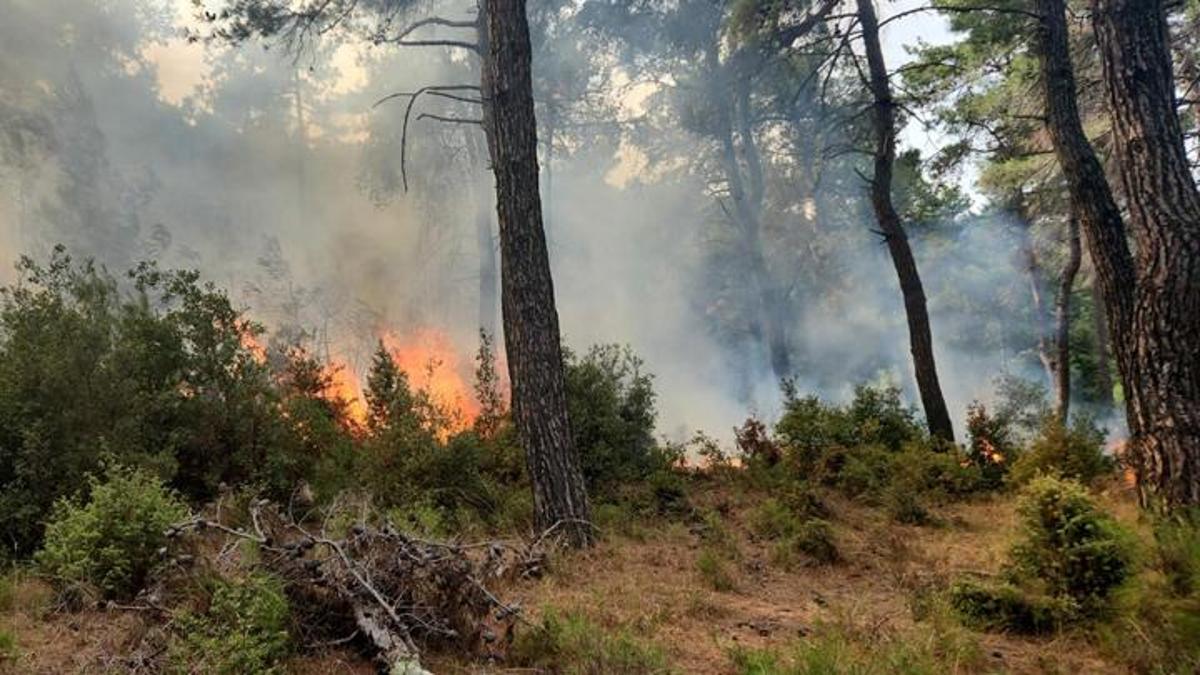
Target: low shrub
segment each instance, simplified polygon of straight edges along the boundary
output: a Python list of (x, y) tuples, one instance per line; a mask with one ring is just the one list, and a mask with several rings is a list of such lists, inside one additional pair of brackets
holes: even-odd
[(729, 570), (727, 561), (721, 553), (711, 548), (706, 548), (701, 551), (696, 562), (696, 568), (705, 585), (720, 593), (735, 590), (736, 584), (732, 575)]
[(569, 675), (590, 675), (604, 673), (619, 673), (631, 675), (647, 675), (668, 672), (665, 656), (658, 646), (637, 636), (630, 630), (607, 631), (579, 612), (561, 613), (547, 610), (539, 623), (518, 632), (509, 653), (510, 660), (516, 666)]
[(950, 604), (959, 617), (968, 625), (985, 630), (997, 630), (1025, 634), (1039, 634), (1051, 632), (1072, 619), (1074, 614), (1074, 604), (1068, 599), (1032, 595), (1015, 586), (1007, 584), (987, 585), (972, 581), (961, 580), (952, 585), (949, 592)]
[(1077, 418), (1070, 426), (1064, 425), (1056, 416), (1047, 416), (1038, 435), (1023, 454), (1012, 465), (1008, 479), (1017, 485), (1025, 485), (1039, 475), (1046, 475), (1076, 480), (1087, 484), (1113, 471), (1115, 466), (1114, 460), (1103, 453), (1105, 434), (1086, 418)]
[(1108, 516), (1097, 509), (1082, 486), (1074, 481), (1044, 477), (1033, 480), (1021, 495), (1018, 505), (1021, 527), (1020, 539), (1011, 551), (1011, 573), (1015, 578), (1039, 585), (1048, 595), (1069, 598), (1086, 614), (1098, 613), (1108, 605), (1111, 593), (1130, 576), (1132, 566), (1127, 535)]
[(289, 652), (290, 640), (288, 630), (290, 610), (281, 582), (270, 575), (253, 574), (243, 579), (233, 580), (213, 578), (210, 583), (210, 596), (207, 608), (201, 612), (186, 612), (177, 618), (177, 636), (171, 645), (169, 660), (173, 671), (180, 673), (202, 672), (232, 675), (250, 673), (266, 675), (283, 672), (280, 663)]
[(777, 559), (781, 552), (802, 554), (812, 561), (818, 564), (831, 564), (839, 560), (840, 556), (836, 543), (832, 527), (828, 521), (814, 518), (804, 521), (796, 530), (781, 541), (777, 550)]
[(18, 646), (15, 634), (8, 630), (0, 629), (0, 664), (10, 661), (15, 660), (19, 654)]
[(94, 587), (106, 598), (128, 598), (142, 588), (148, 575), (158, 560), (158, 550), (166, 544), (166, 528), (186, 517), (188, 510), (179, 498), (156, 478), (140, 470), (111, 466), (102, 478), (89, 477), (89, 496), (85, 502), (60, 499), (47, 526), (44, 547), (35, 555), (38, 565), (61, 586), (84, 584)]

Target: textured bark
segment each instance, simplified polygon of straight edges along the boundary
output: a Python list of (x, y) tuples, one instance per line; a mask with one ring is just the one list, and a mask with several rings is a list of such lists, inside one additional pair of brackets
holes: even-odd
[(1064, 423), (1068, 420), (1071, 384), (1070, 367), (1070, 342), (1069, 338), (1071, 302), (1076, 277), (1081, 265), (1082, 255), (1079, 224), (1078, 219), (1072, 216), (1068, 223), (1068, 256), (1060, 277), (1055, 306), (1055, 337), (1054, 380), (1056, 397), (1056, 414)]
[(1101, 53), (1118, 165), (1128, 204), (1130, 225), (1137, 245), (1137, 266), (1140, 272), (1133, 304), (1132, 325), (1134, 377), (1126, 379), (1126, 395), (1137, 427), (1133, 445), (1141, 466), (1140, 479), (1168, 508), (1200, 504), (1200, 193), (1191, 174), (1178, 113), (1165, 8), (1163, 0), (1093, 0), (1093, 26)]
[(1075, 76), (1069, 53), (1069, 39), (1064, 0), (1036, 0), (1039, 19), (1035, 39), (1040, 66), (1048, 129), (1057, 158), (1067, 182), (1070, 207), (1086, 236), (1089, 251), (1100, 287), (1112, 345), (1122, 382), (1126, 383), (1126, 405), (1131, 433), (1136, 434), (1136, 423), (1131, 411), (1128, 383), (1136, 379), (1130, 336), (1136, 275), (1133, 261), (1126, 239), (1124, 223), (1103, 169), (1083, 129), (1077, 101)]
[(896, 148), (896, 104), (893, 98), (880, 42), (878, 20), (871, 0), (857, 0), (858, 16), (868, 64), (871, 91), (873, 98), (873, 125), (876, 138), (871, 193), (873, 207), (897, 274), (904, 301), (916, 378), (925, 414), (932, 435), (952, 443), (954, 439), (953, 428), (938, 379), (926, 299), (916, 263), (905, 231), (892, 199), (892, 177)]
[(481, 84), (487, 103), (483, 116), (496, 185), (501, 257), (501, 300), (507, 361), (512, 391), (512, 413), (525, 451), (532, 484), (537, 525), (542, 529), (555, 528), (577, 546), (592, 542), (589, 508), (577, 452), (574, 446), (568, 418), (559, 327), (541, 210), (536, 125), (532, 92), (530, 40), (524, 0), (485, 0), (482, 7), (485, 22)]

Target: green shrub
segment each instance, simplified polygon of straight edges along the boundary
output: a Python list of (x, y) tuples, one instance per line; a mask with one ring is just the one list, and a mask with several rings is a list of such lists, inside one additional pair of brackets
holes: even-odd
[(1024, 485), (1039, 475), (1047, 475), (1077, 480), (1086, 484), (1101, 476), (1112, 472), (1115, 467), (1114, 461), (1103, 453), (1104, 432), (1087, 419), (1078, 418), (1068, 427), (1054, 416), (1047, 416), (1038, 435), (1027, 450), (1012, 464), (1009, 479), (1017, 485)]
[(290, 615), (288, 602), (279, 579), (263, 574), (255, 574), (240, 580), (213, 579), (210, 583), (211, 596), (206, 611), (185, 613), (177, 619), (178, 627), (177, 637), (172, 643), (170, 657), (173, 671), (181, 673), (203, 672), (236, 675), (243, 673), (268, 674), (282, 672), (280, 661), (288, 654), (290, 641), (288, 630)]
[(15, 634), (8, 630), (0, 629), (0, 664), (9, 661), (15, 660), (19, 654), (18, 645)]
[(629, 348), (616, 345), (595, 345), (581, 358), (564, 349), (566, 390), (573, 437), (580, 454), (582, 469), (590, 494), (597, 499), (611, 498), (622, 485), (644, 480), (646, 476), (667, 466), (669, 459), (657, 446), (653, 436), (656, 413), (652, 376), (644, 372), (642, 362)]
[(861, 497), (866, 503), (877, 503), (884, 491), (891, 481), (895, 453), (885, 447), (874, 445), (852, 447), (841, 453), (841, 467), (835, 470), (836, 462), (826, 468), (827, 473), (837, 470), (832, 482), (843, 492), (852, 497)]
[(725, 558), (717, 551), (707, 546), (701, 552), (696, 561), (697, 570), (705, 584), (717, 592), (733, 591), (736, 585)]
[(665, 656), (659, 647), (637, 636), (630, 630), (607, 631), (579, 612), (561, 613), (547, 610), (539, 624), (519, 631), (508, 654), (514, 665), (564, 675), (598, 675), (604, 673), (620, 673), (630, 675), (645, 675), (668, 672)]
[(1006, 584), (988, 585), (966, 580), (956, 582), (950, 589), (949, 598), (952, 608), (965, 623), (978, 629), (1007, 631), (1025, 634), (1039, 634), (1053, 631), (1074, 617), (1074, 604), (1068, 599), (1032, 595), (1014, 586)]
[(788, 535), (796, 531), (800, 524), (800, 517), (779, 499), (771, 497), (763, 501), (752, 513), (750, 524), (752, 531), (759, 536), (771, 539), (777, 539)]
[(1021, 526), (1020, 539), (1011, 551), (1012, 571), (1015, 578), (1039, 584), (1048, 595), (1068, 598), (1075, 602), (1085, 614), (1103, 610), (1109, 601), (1111, 593), (1131, 574), (1131, 562), (1127, 537), (1111, 519), (1097, 509), (1082, 486), (1074, 481), (1043, 477), (1034, 480), (1023, 492), (1018, 503)]
[(923, 444), (911, 443), (892, 458), (891, 473), (882, 501), (889, 514), (898, 522), (909, 524), (927, 524), (933, 520), (926, 505), (943, 502), (952, 497), (961, 497), (979, 490), (984, 484), (979, 468), (967, 459), (959, 449), (935, 451)]
[(785, 397), (783, 413), (775, 428), (776, 435), (789, 452), (794, 471), (800, 475), (808, 475), (820, 461), (822, 455), (835, 448), (848, 448), (866, 445), (876, 445), (888, 450), (897, 451), (906, 443), (923, 437), (923, 431), (917, 423), (913, 410), (904, 406), (897, 388), (856, 387), (853, 401), (847, 406), (827, 405), (814, 396), (799, 397), (793, 385), (785, 382), (784, 391)]
[(1134, 672), (1159, 674), (1200, 672), (1200, 511), (1193, 510), (1165, 518), (1156, 525), (1153, 566), (1159, 574), (1145, 574), (1118, 591), (1116, 599), (1116, 620), (1099, 628), (1101, 644)]
[(90, 495), (85, 503), (60, 500), (47, 527), (44, 547), (35, 556), (40, 567), (60, 584), (86, 583), (96, 587), (106, 598), (128, 598), (141, 588), (158, 559), (158, 551), (166, 542), (165, 531), (170, 525), (183, 519), (188, 513), (186, 506), (156, 478), (142, 471), (114, 466), (107, 470), (103, 479), (89, 477)]
[(832, 564), (841, 558), (836, 545), (832, 527), (827, 521), (819, 519), (809, 519), (800, 524), (796, 530), (785, 537), (779, 544), (775, 551), (776, 561), (787, 561), (795, 554), (801, 554), (817, 564)]

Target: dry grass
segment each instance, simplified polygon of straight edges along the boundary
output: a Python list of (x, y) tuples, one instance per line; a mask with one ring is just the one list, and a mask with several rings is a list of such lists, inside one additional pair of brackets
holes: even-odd
[[(753, 538), (747, 525), (759, 497), (716, 485), (705, 485), (693, 497), (699, 509), (718, 514), (736, 549), (727, 559), (735, 589), (719, 593), (704, 581), (695, 563), (707, 546), (695, 524), (653, 523), (635, 537), (609, 533), (594, 549), (558, 558), (547, 577), (506, 589), (506, 595), (526, 606), (530, 621), (536, 623), (545, 611), (581, 614), (601, 630), (626, 633), (661, 648), (673, 673), (735, 673), (731, 653), (739, 649), (786, 649), (835, 625), (841, 634), (866, 641), (866, 650), (877, 640), (920, 640), (936, 628), (914, 619), (912, 605), (923, 589), (941, 587), (960, 573), (993, 574), (1000, 568), (1016, 524), (1012, 498), (1000, 497), (953, 505), (940, 511), (941, 527), (894, 525), (882, 512), (834, 496), (827, 499), (842, 561), (833, 565), (797, 565), (788, 570), (771, 562), (771, 542)], [(109, 658), (146, 629), (137, 613), (114, 611), (43, 616), (33, 601), (0, 614), (0, 629), (15, 633), (20, 651), (17, 660), (0, 666), (0, 671), (16, 673), (100, 672), (116, 664)], [(1039, 638), (973, 633), (958, 628), (979, 645), (977, 659), (948, 668), (949, 672), (1062, 673), (1123, 673), (1123, 667), (1105, 661), (1098, 649), (1079, 633)], [(369, 673), (373, 668), (347, 650), (320, 657), (298, 657), (288, 664), (291, 672)], [(1114, 489), (1101, 497), (1103, 507), (1144, 534), (1130, 495)], [(449, 656), (432, 657), (428, 664), (437, 673), (506, 672), (500, 668), (463, 663)], [(39, 591), (33, 588), (19, 591), (36, 597)]]

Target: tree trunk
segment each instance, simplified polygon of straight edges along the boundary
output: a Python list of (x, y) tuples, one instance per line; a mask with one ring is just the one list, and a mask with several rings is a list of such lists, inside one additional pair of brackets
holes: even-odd
[(1026, 274), (1030, 289), (1034, 330), (1038, 357), (1044, 371), (1048, 388), (1056, 388), (1056, 373), (1053, 354), (1050, 344), (1050, 331), (1042, 295), (1040, 267), (1032, 234), (1033, 219), (1023, 195), (1018, 194), (1015, 198), (1020, 231), (1021, 265)]
[[(1075, 77), (1069, 51), (1069, 39), (1064, 0), (1037, 0), (1038, 23), (1035, 42), (1039, 60), (1048, 130), (1060, 165), (1067, 183), (1070, 208), (1086, 235), (1089, 250), (1103, 298), (1104, 311), (1109, 325), (1110, 344), (1116, 357), (1119, 372), (1128, 394), (1129, 383), (1136, 379), (1130, 336), (1136, 275), (1133, 260), (1126, 241), (1124, 224), (1102, 167), (1083, 129), (1078, 108)], [(1136, 434), (1137, 425), (1126, 395), (1126, 407), (1131, 433)]]
[(1200, 504), (1200, 195), (1189, 167), (1177, 106), (1165, 8), (1162, 0), (1092, 0), (1094, 30), (1101, 53), (1118, 165), (1128, 204), (1131, 226), (1137, 245), (1137, 265), (1141, 273), (1135, 295), (1132, 328), (1135, 377), (1126, 379), (1126, 396), (1137, 423), (1133, 446), (1143, 471), (1138, 479), (1169, 508)]
[(914, 256), (892, 199), (892, 178), (896, 141), (895, 102), (893, 98), (880, 42), (878, 20), (871, 0), (857, 0), (858, 15), (869, 69), (870, 87), (873, 98), (873, 124), (876, 140), (871, 191), (873, 207), (899, 279), (907, 317), (911, 349), (918, 388), (929, 427), (933, 436), (953, 443), (954, 435), (950, 416), (941, 390), (936, 368), (931, 330), (924, 291)]
[(1109, 331), (1101, 289), (1099, 282), (1095, 281), (1091, 286), (1092, 302), (1094, 343), (1096, 370), (1094, 384), (1102, 404), (1111, 407), (1114, 402), (1112, 372), (1108, 339)]
[(1068, 257), (1061, 275), (1056, 299), (1055, 322), (1055, 348), (1054, 366), (1056, 398), (1056, 415), (1065, 424), (1068, 419), (1070, 399), (1070, 343), (1069, 339), (1071, 299), (1077, 274), (1081, 264), (1082, 254), (1078, 219), (1071, 215), (1068, 224)]
[(495, 177), (501, 254), (501, 301), (508, 369), (512, 390), (512, 413), (525, 451), (532, 484), (536, 522), (541, 529), (557, 528), (574, 545), (588, 545), (592, 540), (589, 507), (577, 451), (574, 446), (568, 417), (559, 326), (540, 204), (537, 133), (531, 79), (531, 47), (524, 0), (484, 0), (483, 13), (481, 86), (485, 100), (484, 122)]

